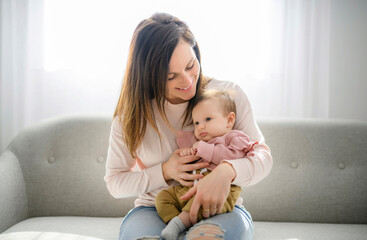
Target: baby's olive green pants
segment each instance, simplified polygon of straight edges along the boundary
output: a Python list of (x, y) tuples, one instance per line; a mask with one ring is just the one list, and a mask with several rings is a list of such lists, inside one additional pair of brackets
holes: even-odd
[[(181, 200), (180, 197), (184, 195), (191, 187), (189, 187), (178, 185), (161, 191), (157, 196), (155, 202), (157, 211), (159, 215), (165, 223), (168, 223), (171, 219), (180, 214), (180, 212), (185, 211), (189, 212), (194, 199), (195, 195), (188, 200)], [(220, 213), (231, 212), (234, 208), (235, 204), (241, 193), (241, 187), (235, 185), (231, 185), (230, 192), (228, 197)], [(198, 221), (203, 219), (202, 212), (202, 208), (199, 209), (198, 216)], [(210, 173), (208, 172), (203, 174), (206, 175)]]

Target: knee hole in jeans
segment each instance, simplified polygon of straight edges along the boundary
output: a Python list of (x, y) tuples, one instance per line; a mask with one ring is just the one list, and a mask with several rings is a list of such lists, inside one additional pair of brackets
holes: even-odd
[(214, 239), (224, 239), (224, 230), (221, 229), (219, 225), (213, 223), (207, 222), (202, 222), (204, 223), (199, 223), (192, 227), (188, 233), (186, 237), (187, 240), (195, 240)]

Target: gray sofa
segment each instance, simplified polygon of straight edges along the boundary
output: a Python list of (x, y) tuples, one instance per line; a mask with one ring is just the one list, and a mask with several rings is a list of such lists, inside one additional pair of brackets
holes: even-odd
[[(19, 134), (2, 154), (0, 158), (0, 234), (0, 239), (117, 239), (122, 218), (133, 206), (134, 198), (116, 199), (110, 196), (103, 180), (111, 119), (107, 116), (69, 116), (42, 121)], [(274, 160), (274, 166), (270, 175), (257, 185), (243, 189), (244, 204), (251, 213), (254, 220), (255, 230), (254, 239), (344, 239), (367, 239), (367, 122), (332, 120), (265, 120), (257, 121), (271, 149)]]

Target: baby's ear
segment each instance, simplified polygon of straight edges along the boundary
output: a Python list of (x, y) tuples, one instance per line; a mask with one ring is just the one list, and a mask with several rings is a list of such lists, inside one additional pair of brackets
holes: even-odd
[(227, 117), (227, 121), (228, 123), (227, 127), (232, 128), (233, 128), (235, 121), (235, 114), (234, 112), (230, 112)]

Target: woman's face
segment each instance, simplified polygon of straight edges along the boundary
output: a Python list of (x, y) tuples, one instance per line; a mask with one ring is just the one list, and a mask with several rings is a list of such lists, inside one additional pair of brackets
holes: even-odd
[(191, 45), (183, 40), (180, 40), (174, 50), (169, 63), (169, 71), (167, 83), (166, 88), (166, 98), (169, 102), (173, 104), (177, 104), (185, 102), (189, 100), (196, 95), (196, 87), (199, 76), (200, 70), (200, 65), (196, 57), (196, 55)]

